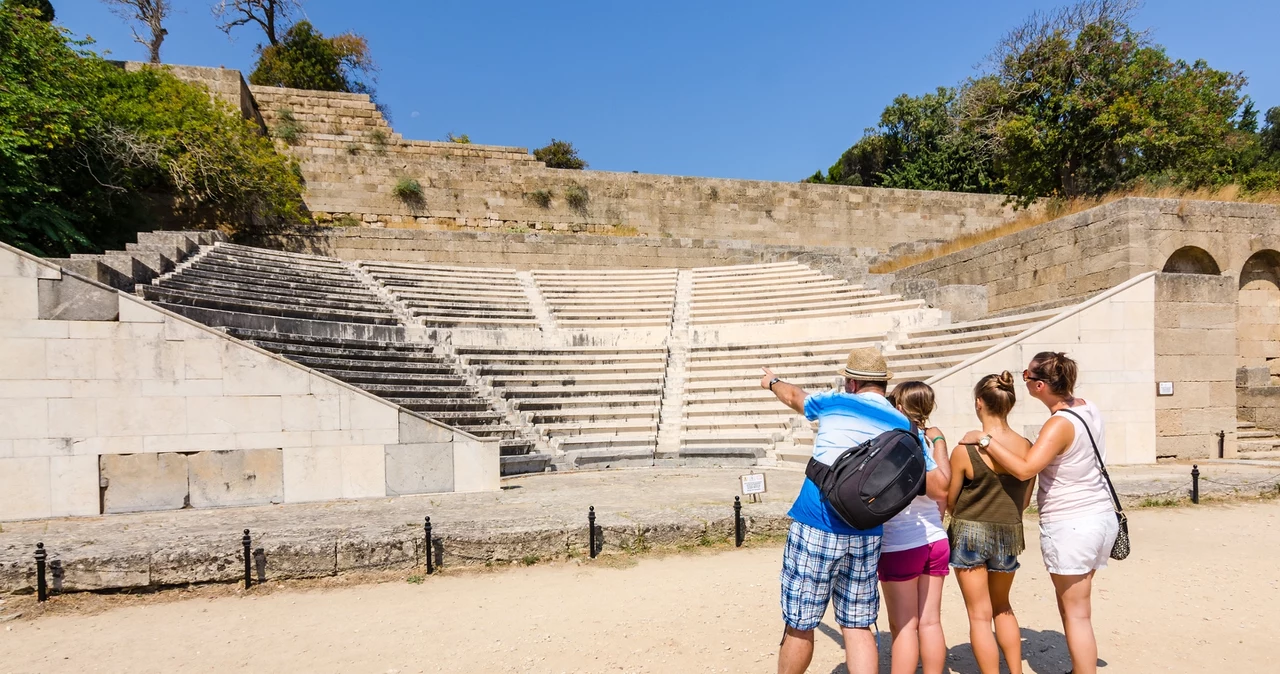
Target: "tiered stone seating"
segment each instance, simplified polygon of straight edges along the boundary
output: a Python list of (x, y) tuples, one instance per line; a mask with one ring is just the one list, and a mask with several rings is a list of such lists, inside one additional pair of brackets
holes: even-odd
[(539, 325), (532, 311), (528, 296), (513, 270), (362, 261), (358, 264), (428, 327), (514, 327), (535, 328)]
[(876, 291), (829, 276), (796, 262), (777, 263), (693, 269), (693, 294), (690, 315), (691, 324), (697, 325), (839, 318), (861, 315), (918, 309), (925, 305), (919, 300), (904, 300), (898, 295), (883, 295)]
[(204, 250), (187, 265), (149, 285), (141, 286), (139, 295), (179, 313), (190, 313), (189, 308), (317, 321), (395, 326), (399, 323), (391, 307), (338, 260), (318, 256), (287, 253), (222, 243)]
[(529, 349), (494, 347), (456, 347), (461, 360), (489, 384), (546, 437), (551, 448), (564, 452), (563, 460), (572, 466), (616, 465), (621, 462), (651, 459), (654, 451), (666, 363), (665, 348), (622, 349), (599, 347)]
[(811, 392), (830, 389), (839, 382), (838, 369), (851, 348), (874, 345), (885, 340), (883, 333), (813, 341), (729, 346), (704, 346), (691, 348), (687, 363), (681, 439), (681, 454), (750, 452), (760, 456), (779, 439), (805, 423), (803, 418), (782, 405), (772, 393), (758, 386), (762, 366), (768, 366), (780, 377)]
[(952, 324), (911, 331), (904, 340), (896, 342), (895, 351), (887, 355), (887, 360), (896, 377), (895, 381), (924, 380), (984, 351), (997, 343), (1020, 333), (1032, 326), (1056, 315), (1060, 310), (1049, 310)]
[(504, 412), (495, 409), (476, 386), (470, 385), (453, 358), (435, 352), (432, 348), (411, 343), (330, 338), (231, 328), (227, 328), (229, 334), (396, 403), (405, 408), (477, 436), (500, 438), (503, 474), (542, 471), (550, 460), (546, 454), (533, 452), (535, 441), (527, 436), (521, 426), (507, 423)]
[(612, 270), (588, 271), (534, 270), (532, 275), (551, 312), (557, 326), (564, 328), (615, 328), (667, 326), (671, 321), (678, 272), (674, 269), (655, 270)]

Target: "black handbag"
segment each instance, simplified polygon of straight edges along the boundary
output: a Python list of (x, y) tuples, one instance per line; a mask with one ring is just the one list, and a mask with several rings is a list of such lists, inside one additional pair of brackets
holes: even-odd
[(1104, 478), (1113, 500), (1115, 514), (1119, 525), (1118, 532), (1110, 554), (1110, 558), (1118, 561), (1127, 558), (1131, 551), (1129, 534), (1126, 514), (1122, 512), (1122, 506), (1118, 495), (1113, 485), (1087, 422), (1080, 415), (1069, 409), (1063, 410), (1081, 421), (1091, 442), (1101, 473)]

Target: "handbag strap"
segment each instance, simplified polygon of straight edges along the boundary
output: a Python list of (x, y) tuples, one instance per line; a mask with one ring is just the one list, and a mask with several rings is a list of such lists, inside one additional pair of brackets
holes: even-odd
[(1102, 475), (1106, 483), (1114, 503), (1115, 512), (1122, 512), (1121, 502), (1110, 478), (1091, 431), (1089, 425), (1082, 416), (1070, 409), (1063, 409), (1061, 411), (1069, 414), (1080, 420), (1085, 429), (1090, 441)]

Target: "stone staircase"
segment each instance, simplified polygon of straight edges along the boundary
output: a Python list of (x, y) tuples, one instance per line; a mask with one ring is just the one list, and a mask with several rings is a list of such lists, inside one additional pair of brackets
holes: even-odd
[(674, 457), (682, 451), (681, 435), (683, 422), (683, 398), (690, 338), (690, 310), (693, 284), (692, 271), (680, 270), (677, 277), (671, 327), (667, 340), (667, 352), (666, 375), (660, 411), (657, 454), (664, 457)]
[(527, 296), (530, 307), (542, 330), (546, 333), (550, 333), (556, 329), (556, 323), (546, 299), (540, 291), (530, 271), (518, 271), (516, 275)]
[(1280, 434), (1264, 429), (1258, 428), (1253, 422), (1237, 421), (1237, 448), (1238, 458), (1243, 459), (1270, 460), (1280, 459)]
[(191, 256), (207, 247), (226, 240), (226, 236), (218, 231), (162, 231), (137, 233), (137, 243), (128, 243), (124, 251), (106, 251), (101, 254), (74, 254), (69, 258), (50, 258), (53, 262), (68, 270), (126, 292), (133, 292), (138, 285), (148, 283), (161, 276), (172, 272)]

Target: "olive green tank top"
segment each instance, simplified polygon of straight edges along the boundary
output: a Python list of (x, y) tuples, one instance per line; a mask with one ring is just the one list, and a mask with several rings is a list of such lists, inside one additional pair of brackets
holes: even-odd
[(961, 544), (985, 556), (1021, 554), (1025, 546), (1022, 519), (1022, 508), (1030, 480), (1018, 480), (1015, 476), (995, 473), (983, 460), (975, 446), (966, 445), (973, 471), (973, 477), (964, 480), (948, 530), (952, 547)]

